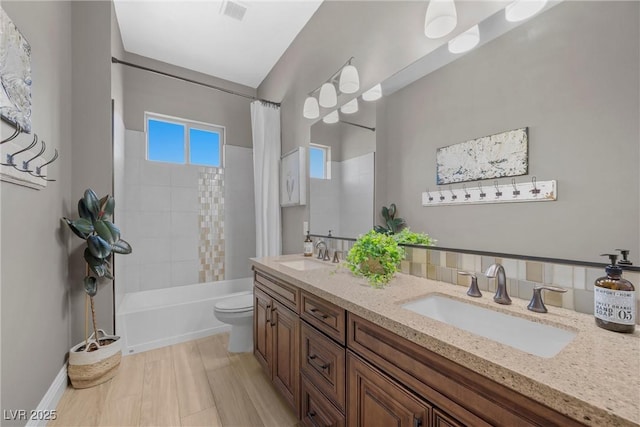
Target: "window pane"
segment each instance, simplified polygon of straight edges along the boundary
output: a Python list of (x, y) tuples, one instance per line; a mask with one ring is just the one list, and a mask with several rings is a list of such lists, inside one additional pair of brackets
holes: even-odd
[(221, 165), (220, 160), (220, 133), (207, 131), (192, 128), (190, 130), (190, 163), (193, 164), (218, 167)]
[(325, 179), (325, 162), (326, 164), (325, 155), (325, 150), (320, 148), (310, 147), (310, 177), (313, 178)]
[(176, 163), (185, 163), (184, 136), (184, 125), (149, 119), (148, 122), (148, 160)]

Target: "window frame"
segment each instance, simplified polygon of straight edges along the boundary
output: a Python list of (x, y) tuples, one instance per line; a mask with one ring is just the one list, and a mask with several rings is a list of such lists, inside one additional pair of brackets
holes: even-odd
[[(144, 119), (145, 145), (145, 161), (168, 164), (185, 165), (218, 168), (224, 168), (225, 159), (224, 158), (224, 147), (226, 143), (226, 130), (225, 126), (186, 119), (155, 113), (149, 112), (145, 112)], [(149, 159), (149, 120), (153, 120), (183, 126), (184, 129), (183, 136), (184, 162), (173, 162)], [(193, 129), (219, 134), (219, 154), (220, 166), (207, 165), (195, 163), (191, 163), (190, 158), (190, 130)]]
[[(331, 147), (327, 145), (324, 145), (316, 143), (309, 143), (309, 175), (310, 179), (314, 179), (331, 180), (331, 170), (330, 166), (331, 158)], [(324, 152), (323, 177), (321, 178), (315, 177), (311, 177), (311, 151), (314, 149), (318, 149)]]

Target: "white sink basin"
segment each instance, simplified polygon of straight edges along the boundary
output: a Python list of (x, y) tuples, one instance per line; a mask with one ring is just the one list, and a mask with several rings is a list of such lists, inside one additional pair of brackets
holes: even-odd
[(300, 260), (296, 260), (290, 261), (280, 262), (281, 265), (297, 270), (302, 271), (312, 270), (322, 268), (332, 264), (327, 264), (320, 262), (313, 261), (305, 259)]
[(568, 344), (572, 341), (576, 333), (544, 324), (533, 322), (526, 319), (506, 314), (438, 295), (432, 295), (401, 306), (406, 309), (430, 318), (456, 327), (472, 333), (512, 347), (543, 358), (550, 358), (556, 355)]

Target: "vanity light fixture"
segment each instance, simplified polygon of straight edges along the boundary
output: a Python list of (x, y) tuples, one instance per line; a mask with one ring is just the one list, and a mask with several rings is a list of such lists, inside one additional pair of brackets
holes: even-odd
[[(317, 119), (320, 115), (320, 107), (327, 108), (332, 108), (336, 107), (338, 100), (338, 94), (349, 94), (357, 92), (360, 88), (359, 76), (356, 68), (352, 63), (355, 57), (351, 57), (336, 72), (319, 87), (310, 92), (305, 100), (303, 108), (303, 117), (310, 119)], [(357, 111), (357, 105), (355, 111)]]
[(338, 122), (339, 120), (339, 115), (337, 110), (335, 110), (328, 114), (322, 119), (324, 123), (329, 124), (333, 124)]
[(319, 95), (319, 105), (325, 108), (331, 108), (337, 105), (337, 95), (335, 87), (332, 82), (325, 82), (321, 87)]
[(510, 22), (518, 22), (529, 18), (541, 11), (547, 3), (547, 0), (516, 0), (505, 7), (505, 19)]
[(425, 34), (428, 38), (435, 39), (443, 37), (453, 31), (457, 25), (457, 15), (454, 0), (430, 0), (427, 9), (425, 19)]
[(316, 98), (312, 96), (308, 96), (305, 101), (303, 109), (303, 117), (310, 119), (315, 119), (319, 117), (319, 106), (318, 102)]
[(358, 110), (358, 100), (359, 99), (355, 98), (345, 104), (341, 107), (340, 111), (345, 114), (352, 114), (357, 112)]
[(382, 92), (381, 85), (379, 82), (378, 84), (374, 86), (362, 94), (362, 99), (365, 101), (375, 101), (381, 98), (382, 96)]
[(479, 42), (480, 38), (478, 25), (475, 25), (463, 33), (450, 40), (448, 43), (448, 50), (452, 53), (462, 53), (470, 50), (476, 46)]
[(339, 84), (339, 88), (340, 92), (347, 94), (351, 94), (357, 92), (360, 88), (358, 71), (357, 71), (356, 67), (351, 64), (351, 59), (348, 63), (342, 70), (340, 74)]

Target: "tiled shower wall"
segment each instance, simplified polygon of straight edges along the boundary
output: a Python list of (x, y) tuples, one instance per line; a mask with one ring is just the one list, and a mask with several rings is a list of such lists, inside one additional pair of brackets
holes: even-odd
[(249, 258), (255, 256), (255, 220), (253, 194), (252, 150), (240, 147), (225, 146), (225, 170), (192, 165), (180, 165), (145, 161), (145, 136), (143, 132), (126, 130), (125, 141), (124, 199), (116, 201), (122, 209), (122, 219), (118, 221), (125, 239), (132, 244), (133, 253), (118, 259), (117, 274), (125, 293), (246, 277), (250, 277)]
[[(604, 269), (572, 265), (528, 261), (506, 258), (500, 258), (422, 248), (407, 248), (405, 260), (401, 262), (400, 271), (404, 273), (466, 287), (470, 284), (470, 277), (459, 275), (459, 271), (475, 273), (481, 290), (491, 293), (496, 291), (495, 279), (488, 279), (483, 272), (492, 264), (497, 262), (503, 265), (507, 278), (509, 296), (529, 301), (531, 299), (534, 285), (547, 284), (567, 289), (567, 293), (545, 292), (543, 296), (546, 305), (560, 307), (588, 314), (593, 314), (594, 302), (594, 293), (593, 289), (595, 280), (605, 275)], [(640, 285), (640, 272), (625, 271), (622, 276), (631, 282), (638, 291)], [(338, 242), (338, 248), (346, 254), (354, 242), (345, 240)], [(637, 313), (640, 313), (640, 292), (636, 292)], [(637, 321), (640, 325), (640, 315)]]

